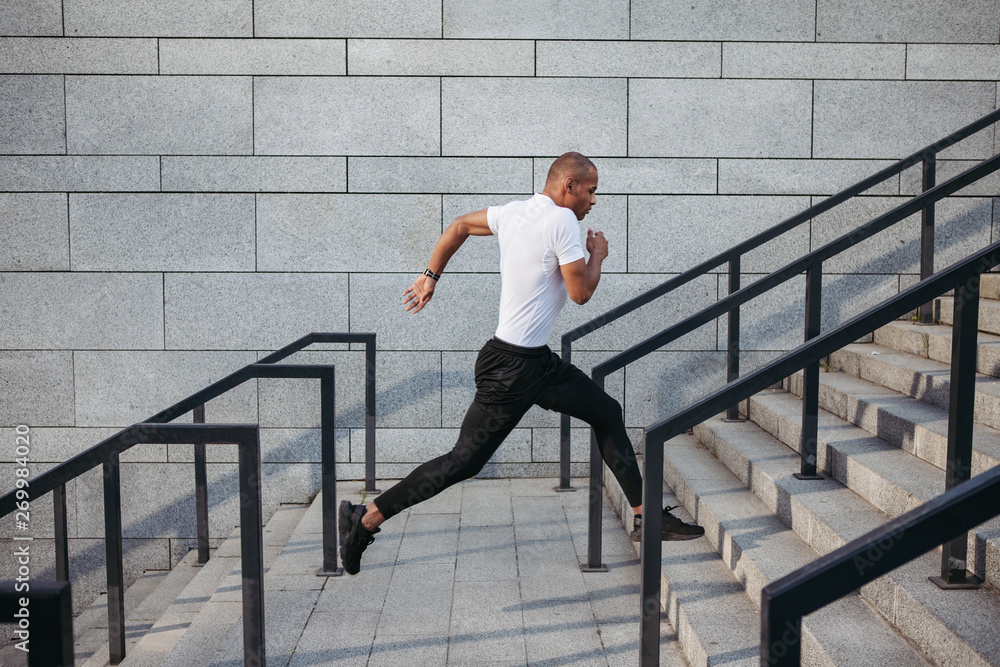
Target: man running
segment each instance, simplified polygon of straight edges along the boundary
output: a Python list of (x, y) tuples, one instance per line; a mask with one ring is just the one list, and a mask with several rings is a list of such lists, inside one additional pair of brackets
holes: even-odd
[[(633, 448), (624, 427), (621, 406), (578, 368), (562, 360), (546, 346), (555, 319), (568, 297), (578, 304), (585, 304), (596, 290), (609, 246), (602, 232), (587, 231), (586, 248), (590, 258), (585, 260), (578, 224), (596, 203), (597, 171), (591, 160), (573, 151), (560, 156), (550, 167), (543, 192), (525, 201), (517, 201), (458, 216), (436, 242), (427, 270), (403, 293), (404, 309), (415, 314), (427, 305), (448, 262), (469, 236), (497, 235), (499, 243), (502, 286), (497, 334), (480, 350), (475, 367), (476, 395), (462, 423), (457, 443), (449, 453), (426, 462), (364, 507), (343, 500), (339, 509), (341, 557), (345, 570), (352, 575), (360, 570), (360, 558), (385, 520), (461, 481), (477, 474), (532, 405), (577, 417), (593, 426), (602, 458), (614, 474), (636, 515), (631, 540), (640, 541), (642, 480)], [(685, 523), (669, 513), (670, 506), (662, 511), (662, 540), (689, 540), (705, 534), (702, 527)]]

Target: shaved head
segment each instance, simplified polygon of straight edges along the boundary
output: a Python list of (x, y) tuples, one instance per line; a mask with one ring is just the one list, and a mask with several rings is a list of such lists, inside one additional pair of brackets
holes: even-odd
[(566, 178), (570, 177), (577, 181), (586, 180), (591, 176), (596, 174), (596, 167), (587, 157), (577, 152), (567, 152), (555, 160), (548, 171), (546, 187), (563, 182)]

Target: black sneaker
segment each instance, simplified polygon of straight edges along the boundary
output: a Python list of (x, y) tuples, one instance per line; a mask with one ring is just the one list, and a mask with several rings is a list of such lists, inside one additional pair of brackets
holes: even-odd
[(348, 574), (353, 575), (359, 573), (361, 555), (374, 540), (374, 534), (380, 532), (380, 528), (370, 531), (363, 526), (361, 520), (366, 512), (366, 507), (362, 505), (354, 505), (345, 499), (340, 503), (338, 520), (339, 522), (340, 554), (343, 567)]
[(663, 515), (661, 531), (661, 539), (664, 541), (671, 541), (688, 540), (703, 536), (705, 533), (705, 529), (698, 525), (686, 523), (671, 514), (670, 511), (680, 506), (668, 506), (663, 508)]
[[(661, 541), (673, 541), (690, 540), (704, 535), (705, 531), (703, 527), (697, 525), (685, 523), (669, 512), (679, 506), (668, 506), (663, 508), (663, 514), (661, 526)], [(634, 518), (633, 529), (629, 538), (634, 542), (641, 542), (641, 530), (642, 516), (637, 514)]]

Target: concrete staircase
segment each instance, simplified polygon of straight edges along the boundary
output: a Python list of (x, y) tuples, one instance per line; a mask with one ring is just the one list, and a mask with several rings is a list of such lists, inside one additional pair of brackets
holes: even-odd
[[(240, 547), (240, 532), (238, 527), (212, 554), (205, 566), (197, 566), (197, 551), (191, 550), (171, 571), (146, 571), (126, 592), (126, 658), (120, 665), (136, 667), (187, 667), (206, 664), (242, 665), (242, 625)], [(314, 575), (321, 561), (316, 534), (321, 534), (320, 504), (310, 505), (281, 505), (264, 526), (265, 605), (268, 653), (281, 665), (280, 657), (284, 654), (286, 663), (300, 634), (289, 631), (289, 623), (301, 630), (313, 604), (326, 579)], [(102, 667), (109, 664), (106, 594), (102, 594), (81, 614), (74, 619), (76, 667)], [(0, 655), (0, 665), (26, 665), (23, 653), (9, 651), (9, 646)]]
[[(720, 414), (665, 446), (666, 503), (682, 506), (673, 512), (706, 527), (706, 539), (663, 543), (663, 605), (692, 665), (759, 665), (760, 593), (765, 585), (943, 492), (950, 374), (952, 298), (941, 298), (935, 310), (943, 324), (924, 326), (899, 320), (875, 332), (871, 343), (852, 344), (832, 355), (820, 379), (818, 465), (827, 478), (821, 481), (798, 481), (802, 375), (786, 378), (781, 388), (762, 392), (740, 406), (746, 421), (726, 422)], [(927, 579), (940, 573), (940, 548), (921, 557), (803, 619), (803, 665), (1000, 665), (1000, 519), (977, 527), (969, 536), (969, 570), (986, 583), (978, 590), (942, 591)], [(975, 413), (973, 476), (1000, 463), (1000, 274), (983, 276)], [(632, 512), (622, 496), (613, 502), (628, 527)], [(606, 472), (607, 489), (618, 491), (612, 477)], [(877, 548), (868, 555), (875, 560), (881, 554)]]

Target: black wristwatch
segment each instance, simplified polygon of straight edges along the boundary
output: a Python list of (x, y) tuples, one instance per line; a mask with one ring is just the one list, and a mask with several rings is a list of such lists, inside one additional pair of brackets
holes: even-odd
[(441, 275), (435, 273), (428, 268), (422, 274), (431, 278), (436, 281), (440, 280)]

